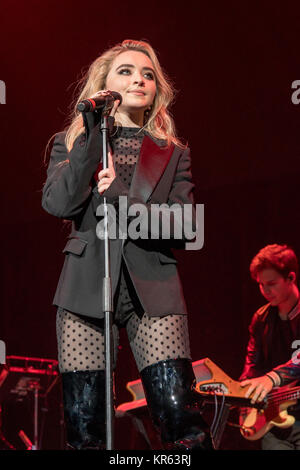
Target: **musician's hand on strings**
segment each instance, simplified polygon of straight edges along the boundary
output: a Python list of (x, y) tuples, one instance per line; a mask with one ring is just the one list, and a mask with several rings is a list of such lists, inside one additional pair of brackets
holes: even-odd
[(257, 378), (248, 379), (243, 381), (239, 384), (243, 387), (250, 385), (245, 395), (245, 398), (249, 398), (252, 393), (254, 393), (250, 400), (253, 405), (256, 402), (261, 402), (272, 389), (274, 385), (273, 380), (267, 375), (265, 375)]

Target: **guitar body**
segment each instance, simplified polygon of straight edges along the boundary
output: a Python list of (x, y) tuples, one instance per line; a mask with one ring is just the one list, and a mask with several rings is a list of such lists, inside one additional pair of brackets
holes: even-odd
[(294, 416), (288, 415), (287, 408), (297, 403), (297, 400), (283, 402), (279, 405), (272, 404), (264, 410), (258, 410), (254, 408), (247, 408), (248, 412), (242, 413), (240, 417), (240, 423), (243, 427), (241, 429), (241, 433), (245, 439), (252, 441), (253, 440), (257, 440), (261, 438), (274, 426), (281, 428), (286, 428), (290, 427), (294, 424), (295, 420)]
[[(257, 403), (251, 406), (251, 397), (245, 398), (246, 392), (250, 385), (242, 388), (240, 382), (233, 380), (208, 358), (205, 358), (192, 363), (196, 379), (196, 390), (199, 394), (200, 400), (206, 400), (211, 403), (215, 403), (215, 399), (225, 400), (229, 403), (242, 408), (240, 417), (241, 433), (246, 440), (258, 440), (274, 426), (281, 428), (287, 428), (293, 425), (296, 419), (292, 416), (288, 415), (287, 408), (295, 404), (300, 396), (300, 387), (290, 388), (292, 384), (288, 387), (281, 387), (276, 391), (268, 396), (267, 402)], [(128, 382), (126, 388), (131, 393), (133, 400), (122, 404), (118, 406), (117, 411), (120, 414), (130, 412), (136, 410), (141, 409), (147, 405), (141, 380), (139, 379), (134, 381)]]

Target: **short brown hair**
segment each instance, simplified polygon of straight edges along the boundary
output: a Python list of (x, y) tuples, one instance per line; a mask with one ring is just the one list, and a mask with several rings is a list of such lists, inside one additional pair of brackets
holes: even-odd
[(285, 278), (287, 278), (290, 272), (295, 272), (297, 279), (298, 277), (298, 261), (295, 252), (289, 247), (286, 245), (271, 244), (273, 245), (268, 245), (261, 249), (251, 262), (250, 266), (250, 270), (251, 276), (256, 281), (258, 273), (265, 269), (274, 269)]

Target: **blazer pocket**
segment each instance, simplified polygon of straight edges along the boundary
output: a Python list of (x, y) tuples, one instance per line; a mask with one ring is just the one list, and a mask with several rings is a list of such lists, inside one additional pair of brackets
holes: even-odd
[(163, 254), (165, 253), (158, 252), (158, 257), (161, 264), (177, 264), (177, 260), (173, 257)]
[(63, 253), (71, 253), (77, 255), (77, 256), (81, 256), (85, 249), (88, 243), (87, 241), (82, 239), (76, 238), (71, 238), (67, 243), (64, 249), (63, 248)]

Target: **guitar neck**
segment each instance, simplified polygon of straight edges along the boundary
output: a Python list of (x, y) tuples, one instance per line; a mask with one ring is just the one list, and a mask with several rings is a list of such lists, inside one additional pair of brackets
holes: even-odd
[(234, 407), (249, 407), (259, 409), (265, 409), (267, 406), (267, 400), (265, 399), (261, 402), (257, 402), (252, 405), (251, 398), (247, 398), (225, 394), (211, 392), (207, 392), (197, 391), (199, 398), (208, 403), (214, 404), (221, 402), (221, 404), (225, 402), (230, 405)]
[(300, 396), (300, 386), (299, 386), (281, 391), (276, 391), (272, 393), (268, 394), (268, 403), (274, 403), (278, 404), (291, 400), (297, 400)]

